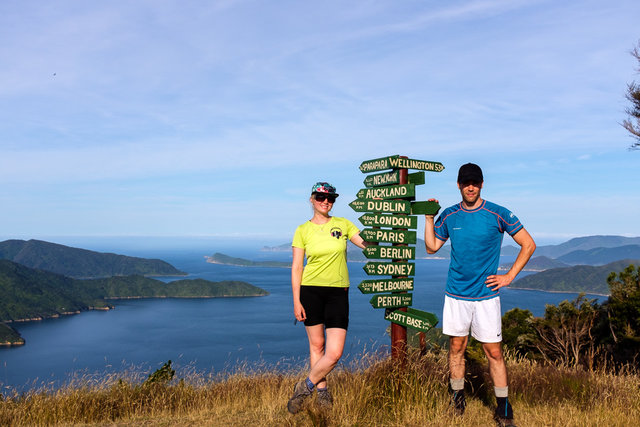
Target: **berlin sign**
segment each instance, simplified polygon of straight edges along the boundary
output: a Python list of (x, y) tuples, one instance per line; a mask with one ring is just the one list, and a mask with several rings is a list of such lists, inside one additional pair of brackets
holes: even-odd
[(412, 305), (412, 294), (406, 293), (401, 294), (378, 294), (373, 296), (370, 301), (371, 305), (375, 308), (407, 307)]
[(358, 286), (358, 288), (363, 294), (385, 292), (412, 291), (414, 287), (414, 278), (400, 278), (398, 279), (363, 280)]
[(385, 314), (385, 319), (400, 325), (413, 328), (423, 332), (426, 332), (438, 324), (438, 319), (434, 314), (408, 307), (406, 312), (399, 310), (391, 311), (393, 310), (388, 310)]
[(368, 246), (363, 249), (363, 252), (366, 258), (383, 259), (415, 259), (415, 247), (401, 246)]
[(357, 199), (348, 204), (355, 212), (371, 212), (394, 213), (403, 213), (407, 214), (410, 213), (411, 205), (409, 201), (399, 200), (386, 200), (364, 199)]
[(415, 195), (415, 184), (406, 184), (404, 185), (399, 185), (370, 188), (365, 188), (358, 191), (357, 198), (362, 199), (386, 199), (409, 198), (413, 198)]
[(394, 228), (417, 229), (417, 216), (402, 216), (368, 213), (367, 213), (359, 217), (359, 221), (365, 226), (370, 227), (389, 227)]
[(368, 262), (362, 267), (367, 275), (381, 275), (404, 276), (413, 276), (415, 273), (415, 264), (404, 262)]
[(416, 231), (390, 230), (365, 228), (360, 231), (360, 235), (365, 241), (370, 242), (394, 243), (405, 244), (416, 244)]

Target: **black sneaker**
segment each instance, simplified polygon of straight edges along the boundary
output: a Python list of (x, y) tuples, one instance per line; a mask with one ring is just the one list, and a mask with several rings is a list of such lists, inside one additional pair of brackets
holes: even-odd
[(323, 409), (327, 410), (332, 408), (333, 402), (333, 398), (331, 394), (328, 390), (329, 389), (318, 389), (317, 393), (317, 397), (316, 401), (318, 406)]
[(503, 404), (499, 404), (494, 413), (494, 419), (499, 427), (516, 427), (513, 420), (514, 416), (513, 415), (513, 409), (510, 403), (507, 401)]
[(308, 389), (304, 379), (294, 385), (294, 391), (292, 396), (289, 400), (287, 406), (288, 411), (292, 414), (298, 413), (302, 408), (305, 399), (311, 395), (312, 391)]
[(466, 402), (464, 392), (464, 390), (459, 390), (455, 391), (452, 391), (451, 400), (450, 404), (454, 411), (455, 415), (461, 416), (464, 414), (466, 407)]

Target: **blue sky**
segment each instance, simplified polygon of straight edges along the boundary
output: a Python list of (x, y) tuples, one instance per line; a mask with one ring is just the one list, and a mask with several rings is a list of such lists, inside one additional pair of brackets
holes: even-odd
[(220, 1), (0, 2), (0, 238), (46, 238), (52, 236), (208, 236), (285, 243), (297, 225), (311, 216), (307, 193), (317, 180), (331, 181), (341, 193), (333, 213), (356, 221), (358, 215), (348, 207), (365, 177), (357, 168), (363, 160), (394, 154), (444, 163), (443, 173), (427, 173), (427, 183), (417, 189), (418, 199), (439, 198), (443, 207), (460, 201), (455, 182), (458, 167), (469, 160), (482, 166), (486, 175), (483, 197), (512, 209), (539, 242), (551, 243), (582, 235), (601, 234), (640, 235), (640, 196), (635, 188), (640, 152), (626, 150), (633, 141), (619, 124), (624, 118), (626, 84), (640, 78), (630, 51), (639, 39), (639, 1), (376, 1)]

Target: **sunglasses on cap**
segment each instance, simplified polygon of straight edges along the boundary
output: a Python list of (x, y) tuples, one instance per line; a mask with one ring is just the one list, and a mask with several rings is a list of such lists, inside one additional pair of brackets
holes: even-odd
[(314, 193), (314, 199), (319, 202), (323, 202), (326, 200), (330, 203), (334, 203), (336, 199), (336, 196), (334, 195), (328, 195), (316, 193), (315, 195)]

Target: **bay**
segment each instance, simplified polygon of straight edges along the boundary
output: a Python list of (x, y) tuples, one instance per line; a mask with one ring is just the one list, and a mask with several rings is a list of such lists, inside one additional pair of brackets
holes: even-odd
[[(146, 299), (113, 301), (116, 308), (110, 311), (92, 311), (56, 319), (16, 324), (17, 328), (27, 342), (26, 346), (0, 349), (0, 386), (4, 391), (33, 389), (44, 385), (59, 387), (75, 377), (95, 378), (130, 370), (148, 374), (170, 359), (180, 375), (195, 371), (203, 375), (232, 372), (236, 369), (274, 369), (287, 370), (302, 367), (306, 362), (308, 347), (304, 325), (295, 323), (292, 311), (289, 268), (238, 267), (205, 263), (203, 250), (181, 249), (177, 251), (159, 250), (129, 251), (128, 255), (160, 258), (189, 273), (188, 278), (202, 278), (210, 280), (243, 280), (270, 291), (267, 297), (201, 299)], [(350, 263), (350, 325), (342, 363), (350, 363), (361, 358), (364, 352), (387, 352), (390, 339), (386, 332), (389, 323), (383, 319), (384, 311), (372, 308), (368, 302), (371, 296), (361, 294), (357, 289), (358, 282), (369, 278), (362, 269), (363, 263)], [(416, 260), (416, 275), (413, 308), (432, 312), (441, 317), (448, 260)], [(530, 309), (536, 315), (542, 315), (546, 304), (556, 304), (561, 301), (575, 298), (577, 294), (505, 289), (501, 293), (503, 312), (515, 307)], [(229, 254), (255, 260), (290, 260), (290, 252), (264, 252), (236, 248)], [(160, 278), (169, 282), (176, 278)]]

